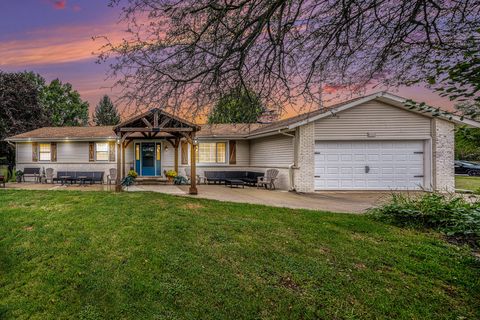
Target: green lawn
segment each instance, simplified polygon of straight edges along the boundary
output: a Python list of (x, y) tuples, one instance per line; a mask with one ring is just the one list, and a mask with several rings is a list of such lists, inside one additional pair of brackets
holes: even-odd
[(176, 197), (151, 193), (123, 193), (59, 191), (0, 191), (0, 319), (236, 319), (269, 318), (380, 319), (480, 319), (480, 266), (467, 249), (450, 246), (437, 235), (401, 229), (372, 221), (366, 216), (286, 209)]
[(480, 188), (480, 177), (468, 176), (455, 176), (455, 178), (456, 188), (459, 189), (475, 191)]

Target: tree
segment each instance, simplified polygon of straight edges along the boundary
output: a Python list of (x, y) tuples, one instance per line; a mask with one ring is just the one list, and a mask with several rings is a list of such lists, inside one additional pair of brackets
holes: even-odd
[(63, 84), (59, 79), (54, 79), (49, 85), (45, 87), (42, 96), (42, 101), (51, 119), (51, 125), (56, 126), (83, 126), (88, 124), (88, 120), (89, 106), (88, 102), (82, 101), (79, 93), (73, 89), (70, 83)]
[(2, 140), (8, 137), (38, 128), (50, 125), (50, 120), (47, 111), (42, 104), (42, 94), (45, 82), (41, 76), (35, 74), (26, 72), (16, 73), (5, 73), (0, 71), (0, 155), (5, 155), (11, 169), (15, 162), (15, 152), (13, 147)]
[(95, 109), (94, 118), (93, 116), (94, 123), (98, 126), (103, 126), (116, 125), (120, 123), (120, 117), (118, 111), (116, 107), (112, 102), (108, 95), (104, 95)]
[(106, 42), (99, 59), (111, 62), (111, 71), (125, 91), (124, 98), (142, 105), (156, 105), (176, 108), (191, 106), (191, 114), (213, 104), (234, 88), (240, 87), (253, 89), (264, 103), (282, 105), (293, 102), (318, 103), (323, 86), (358, 91), (368, 84), (381, 82), (387, 85), (407, 83), (420, 78), (425, 80), (437, 66), (430, 61), (445, 60), (452, 64), (460, 62), (469, 48), (467, 39), (480, 28), (480, 2), (464, 0), (451, 1), (435, 0), (336, 1), (324, 0), (244, 0), (240, 1), (186, 0), (111, 0), (112, 4), (121, 7), (122, 17), (127, 24), (129, 33), (121, 43)]
[(240, 89), (238, 89), (224, 96), (217, 102), (208, 118), (208, 123), (212, 124), (227, 123), (255, 123), (261, 115), (264, 109), (260, 100), (254, 93)]

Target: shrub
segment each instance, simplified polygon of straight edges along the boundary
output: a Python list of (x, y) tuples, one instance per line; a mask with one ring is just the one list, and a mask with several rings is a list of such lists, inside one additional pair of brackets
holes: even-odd
[(137, 175), (136, 171), (132, 170), (130, 170), (127, 175), (128, 176), (134, 178), (132, 179), (136, 179), (138, 177), (138, 173)]
[(177, 176), (177, 172), (174, 170), (169, 170), (166, 172), (166, 176), (168, 177), (172, 177), (173, 178)]
[(394, 194), (391, 201), (377, 208), (372, 209), (368, 212), (375, 218), (398, 226), (437, 230), (451, 237), (477, 242), (480, 238), (480, 201), (468, 202), (464, 198), (456, 196), (449, 196), (433, 193), (420, 196), (414, 196), (402, 194)]

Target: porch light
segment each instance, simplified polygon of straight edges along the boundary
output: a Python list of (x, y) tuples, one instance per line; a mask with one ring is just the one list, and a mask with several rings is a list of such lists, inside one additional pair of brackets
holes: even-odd
[(195, 138), (193, 141), (194, 146), (197, 146), (198, 144), (198, 138)]
[(166, 151), (168, 151), (168, 146), (166, 143), (164, 149)]

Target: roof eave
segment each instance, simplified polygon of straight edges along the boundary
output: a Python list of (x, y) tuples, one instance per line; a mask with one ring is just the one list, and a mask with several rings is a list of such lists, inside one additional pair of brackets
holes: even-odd
[(109, 136), (111, 137), (92, 137), (76, 138), (78, 137), (72, 138), (68, 137), (64, 138), (39, 138), (35, 137), (27, 138), (15, 138), (13, 137), (4, 139), (4, 141), (11, 142), (35, 142), (39, 141), (58, 142), (69, 142), (67, 141), (74, 142), (78, 141), (81, 142), (90, 141), (109, 140), (109, 141), (118, 139), (114, 136)]

